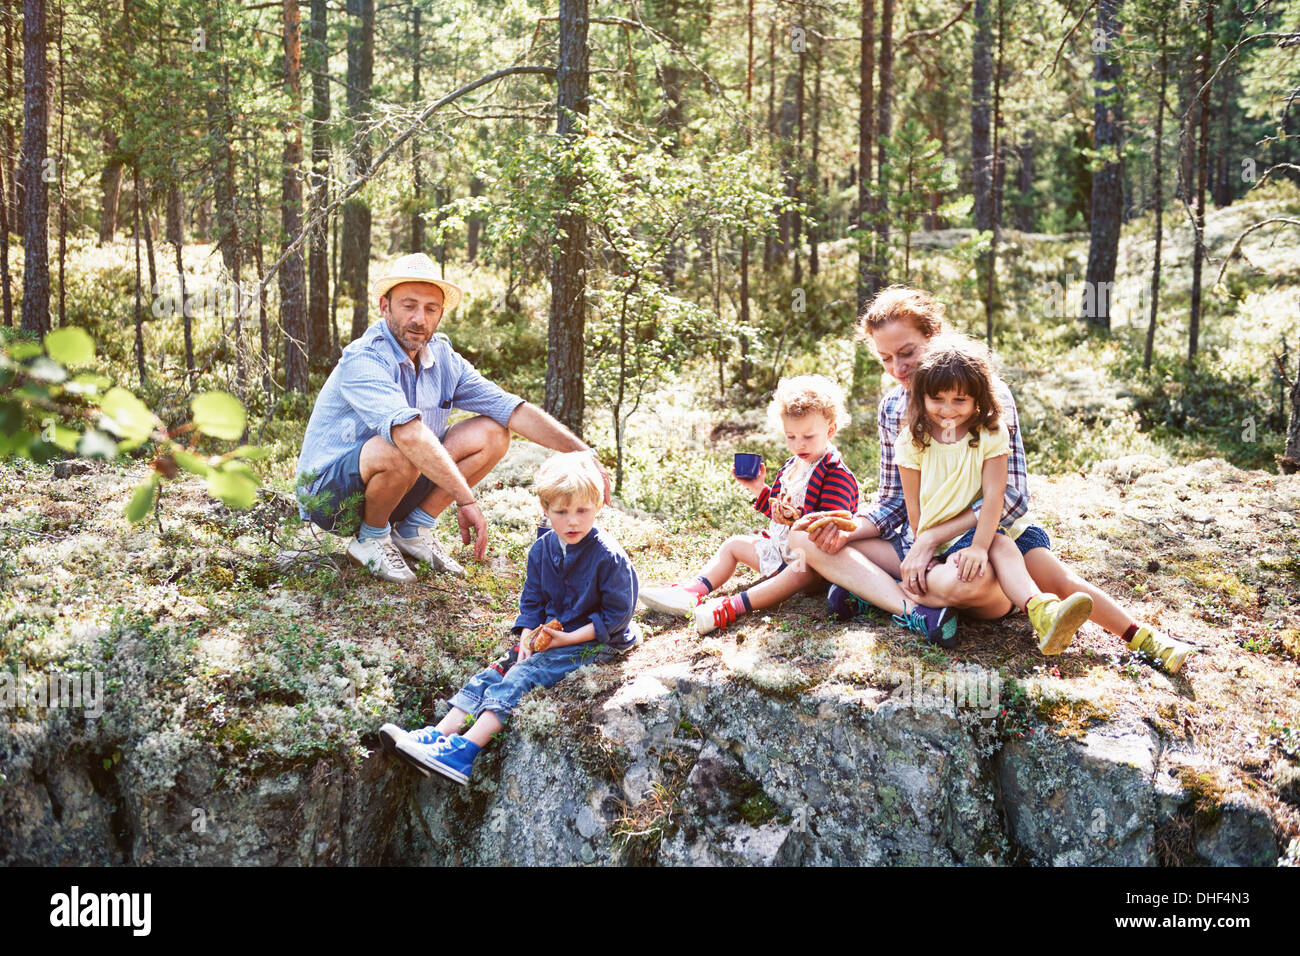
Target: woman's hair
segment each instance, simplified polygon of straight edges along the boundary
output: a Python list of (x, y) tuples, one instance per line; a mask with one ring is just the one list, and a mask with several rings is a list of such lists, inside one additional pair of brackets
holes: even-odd
[(928, 339), (935, 337), (944, 331), (944, 320), (945, 306), (935, 300), (926, 292), (905, 286), (895, 285), (882, 290), (865, 306), (859, 317), (858, 340), (867, 340), (880, 328), (895, 321), (905, 321)]
[(780, 379), (768, 410), (769, 416), (774, 425), (783, 428), (783, 417), (800, 418), (814, 412), (821, 414), (838, 429), (845, 427), (849, 422), (844, 391), (837, 383), (822, 375), (804, 375)]
[(993, 375), (989, 353), (983, 345), (956, 333), (947, 333), (933, 341), (925, 358), (912, 374), (908, 406), (904, 420), (911, 432), (914, 445), (920, 450), (926, 446), (930, 437), (926, 420), (925, 397), (937, 398), (940, 393), (954, 388), (974, 399), (975, 416), (971, 424), (970, 446), (975, 447), (979, 445), (979, 430), (983, 428), (991, 432), (997, 429), (1002, 408), (993, 391)]
[(570, 452), (555, 455), (545, 461), (539, 468), (535, 476), (535, 488), (543, 507), (547, 509), (565, 502), (598, 506), (603, 502), (604, 490), (603, 477), (591, 452)]

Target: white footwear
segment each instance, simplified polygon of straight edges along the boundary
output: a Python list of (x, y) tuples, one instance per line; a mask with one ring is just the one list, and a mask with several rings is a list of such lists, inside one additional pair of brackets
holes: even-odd
[(433, 535), (432, 528), (420, 527), (414, 537), (404, 538), (394, 532), (392, 536), (393, 544), (397, 549), (417, 563), (421, 561), (428, 562), (435, 572), (447, 572), (459, 577), (465, 577), (465, 569), (446, 553)]
[(683, 617), (689, 617), (700, 602), (698, 596), (678, 586), (647, 588), (641, 590), (639, 596), (643, 605), (651, 610)]
[(378, 577), (396, 583), (408, 583), (416, 581), (416, 577), (406, 564), (401, 554), (394, 545), (390, 534), (383, 537), (361, 541), (354, 538), (349, 544), (347, 550), (348, 558), (354, 563), (367, 568)]

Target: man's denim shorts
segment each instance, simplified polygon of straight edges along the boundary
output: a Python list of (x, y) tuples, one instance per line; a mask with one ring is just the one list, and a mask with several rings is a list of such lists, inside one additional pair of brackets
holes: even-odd
[[(326, 464), (309, 488), (310, 497), (323, 496), (322, 501), (315, 509), (308, 511), (306, 518), (326, 531), (342, 534), (354, 534), (359, 530), (363, 513), (365, 487), (361, 480), (359, 460), (364, 443), (360, 441)], [(390, 517), (390, 521), (402, 521), (435, 489), (434, 483), (421, 473), (413, 486), (400, 501)], [(355, 508), (348, 507), (351, 498), (357, 503)]]
[[(1050, 539), (1046, 532), (1039, 526), (1032, 524), (1024, 529), (1020, 535), (1014, 541), (1023, 556), (1035, 548), (1050, 548)], [(945, 560), (947, 556), (970, 546), (973, 541), (975, 529), (970, 529), (958, 539), (942, 555), (938, 556), (940, 560)], [(1005, 529), (999, 527), (996, 533), (1006, 535)]]

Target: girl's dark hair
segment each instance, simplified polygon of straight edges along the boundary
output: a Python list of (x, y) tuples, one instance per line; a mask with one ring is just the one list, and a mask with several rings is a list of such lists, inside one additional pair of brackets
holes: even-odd
[(974, 399), (976, 414), (971, 426), (969, 445), (978, 447), (980, 428), (993, 432), (997, 429), (1002, 409), (993, 391), (993, 374), (989, 354), (983, 345), (955, 333), (948, 333), (934, 339), (925, 359), (912, 374), (908, 407), (905, 416), (905, 426), (910, 429), (916, 449), (924, 449), (931, 438), (926, 423), (925, 399), (954, 388)]

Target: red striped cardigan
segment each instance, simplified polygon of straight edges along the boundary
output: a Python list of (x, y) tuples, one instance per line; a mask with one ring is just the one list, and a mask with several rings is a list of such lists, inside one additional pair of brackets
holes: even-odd
[[(802, 515), (823, 511), (844, 510), (856, 513), (859, 500), (858, 484), (853, 474), (844, 463), (841, 455), (835, 449), (830, 449), (815, 466), (807, 484)], [(764, 486), (754, 504), (755, 509), (771, 518), (770, 501), (781, 493), (781, 472), (771, 486)], [(782, 471), (797, 459), (791, 457), (782, 465)]]

